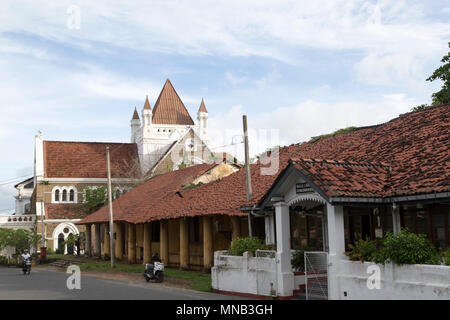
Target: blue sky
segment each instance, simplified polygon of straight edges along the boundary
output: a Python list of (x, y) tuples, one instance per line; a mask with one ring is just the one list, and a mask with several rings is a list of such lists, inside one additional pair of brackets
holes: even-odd
[[(253, 133), (250, 139), (252, 153), (260, 152), (272, 144), (290, 144), (307, 140), (313, 136), (351, 125), (359, 126), (380, 123), (407, 112), (415, 105), (430, 102), (430, 95), (440, 87), (441, 83), (431, 83), (424, 81), (440, 64), (440, 60), (448, 51), (447, 44), (450, 38), (450, 1), (438, 1), (282, 1), (167, 1), (16, 1), (2, 0), (0, 12), (0, 146), (3, 151), (0, 160), (0, 212), (13, 212), (13, 184), (2, 184), (9, 179), (32, 174), (34, 136), (39, 129), (46, 139), (60, 140), (129, 142), (129, 122), (135, 105), (141, 110), (146, 94), (153, 105), (166, 78), (170, 78), (193, 118), (203, 97), (209, 112), (209, 125), (216, 133), (233, 132), (216, 139), (217, 145), (229, 144), (233, 134), (241, 131), (241, 114), (246, 113)], [(67, 21), (74, 17), (67, 9), (74, 4), (80, 11), (80, 29), (69, 28)], [(262, 130), (277, 130), (276, 140), (262, 140)]]

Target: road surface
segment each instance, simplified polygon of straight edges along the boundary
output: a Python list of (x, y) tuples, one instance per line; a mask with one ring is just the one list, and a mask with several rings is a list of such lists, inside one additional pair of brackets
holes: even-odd
[(152, 283), (147, 283), (143, 278), (141, 283), (119, 280), (115, 280), (89, 275), (81, 275), (81, 289), (68, 290), (66, 283), (70, 274), (64, 273), (41, 268), (36, 268), (32, 270), (31, 275), (23, 275), (20, 268), (10, 268), (0, 267), (0, 300), (11, 299), (41, 299), (45, 300), (52, 299), (87, 299), (91, 300), (96, 299), (129, 300), (219, 300), (238, 299), (237, 297), (210, 293), (199, 292), (191, 290), (173, 287), (167, 287), (160, 284)]

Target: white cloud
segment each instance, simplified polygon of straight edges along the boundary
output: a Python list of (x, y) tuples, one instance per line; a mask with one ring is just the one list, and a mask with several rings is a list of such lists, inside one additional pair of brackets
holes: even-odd
[[(378, 124), (388, 121), (402, 113), (408, 112), (417, 102), (408, 100), (403, 93), (384, 95), (377, 103), (364, 103), (356, 101), (344, 101), (332, 103), (327, 103), (311, 100), (305, 101), (293, 106), (281, 107), (277, 108), (272, 111), (253, 115), (248, 118), (250, 153), (254, 155), (264, 151), (268, 148), (277, 145), (287, 145), (307, 141), (312, 137), (332, 132), (338, 129), (351, 126), (364, 126)], [(231, 108), (229, 112), (220, 114), (209, 120), (209, 128), (214, 129), (215, 147), (231, 144), (233, 135), (242, 135), (242, 123), (243, 105), (238, 105)], [(243, 144), (228, 147), (226, 151), (236, 155), (239, 159), (243, 160)], [(222, 149), (216, 147), (215, 152)]]
[(241, 76), (234, 75), (231, 71), (227, 71), (226, 73), (225, 71), (225, 76), (227, 80), (230, 84), (234, 86), (244, 83), (247, 79), (247, 77), (243, 76), (239, 77)]

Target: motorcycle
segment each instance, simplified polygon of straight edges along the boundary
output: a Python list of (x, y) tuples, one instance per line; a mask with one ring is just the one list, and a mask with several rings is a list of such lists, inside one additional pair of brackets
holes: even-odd
[(145, 264), (145, 272), (142, 274), (148, 283), (150, 280), (154, 280), (157, 282), (162, 282), (164, 278), (164, 265), (159, 258), (157, 254), (155, 254), (152, 258), (153, 263), (149, 263)]
[(31, 257), (29, 258), (24, 261), (23, 262), (22, 270), (24, 275), (28, 274), (29, 275), (30, 275), (31, 269)]

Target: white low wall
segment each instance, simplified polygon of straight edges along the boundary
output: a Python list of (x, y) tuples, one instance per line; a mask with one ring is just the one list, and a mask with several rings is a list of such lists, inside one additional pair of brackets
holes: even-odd
[(265, 296), (270, 296), (276, 292), (277, 287), (276, 264), (276, 260), (272, 258), (260, 257), (250, 257), (247, 252), (242, 256), (231, 256), (227, 255), (227, 251), (218, 251), (214, 253), (214, 266), (211, 271), (212, 273), (212, 287), (216, 290)]
[(417, 299), (436, 300), (450, 300), (450, 266), (422, 265), (393, 265), (395, 264), (378, 265), (380, 272), (380, 288), (369, 289), (367, 283), (369, 278), (374, 272), (368, 273), (368, 267), (376, 264), (368, 262), (363, 263), (359, 262), (345, 260), (341, 260), (339, 266), (338, 277), (339, 299), (346, 300), (413, 300)]
[(0, 214), (0, 228), (18, 229), (22, 229), (33, 230), (35, 226), (36, 222), (36, 215), (16, 215)]

